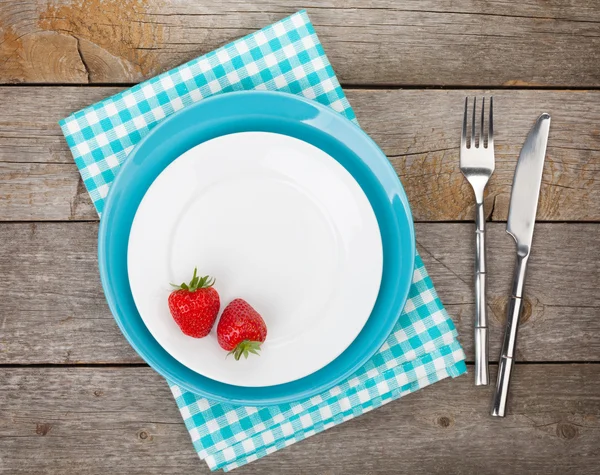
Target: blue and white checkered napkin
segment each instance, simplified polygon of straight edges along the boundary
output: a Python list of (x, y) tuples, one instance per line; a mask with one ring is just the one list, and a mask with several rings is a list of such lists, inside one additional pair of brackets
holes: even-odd
[[(408, 301), (392, 333), (378, 352), (366, 365), (344, 382), (319, 395), (293, 403), (261, 408), (237, 406), (213, 402), (186, 391), (174, 384), (170, 386), (198, 454), (212, 470), (236, 468), (449, 376), (456, 377), (466, 371), (464, 352), (456, 339), (456, 330), (440, 301), (418, 254)], [(331, 107), (354, 122), (355, 116), (338, 82), (306, 13), (302, 11), (268, 27), (76, 113), (59, 122), (92, 199), (100, 215), (111, 183), (129, 152), (154, 126), (167, 116), (205, 97), (230, 91), (254, 89), (278, 90), (302, 95)]]

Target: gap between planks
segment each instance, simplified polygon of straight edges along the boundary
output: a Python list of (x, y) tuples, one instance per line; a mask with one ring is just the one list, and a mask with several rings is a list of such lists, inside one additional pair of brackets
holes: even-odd
[[(496, 85), (492, 84), (484, 85), (451, 85), (421, 84), (417, 85), (411, 84), (397, 84), (393, 83), (385, 84), (373, 84), (341, 83), (341, 87), (346, 91), (353, 90), (445, 90), (449, 91), (456, 90), (484, 90), (547, 91), (558, 92), (581, 91), (600, 91), (600, 86), (571, 86), (567, 85), (549, 86)], [(30, 82), (28, 83), (0, 83), (0, 87), (36, 87), (40, 88), (51, 87), (66, 87), (97, 88), (110, 87), (129, 88), (141, 84), (138, 82), (130, 82), (120, 83), (108, 82), (86, 83), (48, 83)]]
[[(114, 368), (151, 368), (148, 364), (144, 363), (55, 363), (16, 363), (4, 364), (0, 363), (0, 369), (38, 368), (42, 369), (47, 368), (75, 368), (79, 369), (92, 368), (103, 368), (107, 369)], [(580, 361), (574, 360), (572, 361), (515, 361), (515, 364), (524, 366), (533, 365), (551, 365), (555, 366), (566, 365), (599, 365), (600, 361)], [(489, 361), (487, 365), (496, 367), (499, 364), (495, 361)], [(473, 366), (476, 362), (469, 360), (465, 360), (465, 364)]]

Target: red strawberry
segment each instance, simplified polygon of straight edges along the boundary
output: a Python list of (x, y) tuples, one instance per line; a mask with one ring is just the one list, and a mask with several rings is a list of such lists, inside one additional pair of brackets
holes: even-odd
[(257, 311), (242, 299), (235, 299), (225, 308), (219, 321), (217, 328), (217, 335), (220, 346), (234, 355), (235, 359), (238, 361), (243, 354), (246, 359), (249, 353), (257, 354), (260, 349), (261, 343), (265, 341), (267, 334), (267, 328), (263, 319)]
[(168, 303), (171, 314), (183, 333), (189, 336), (197, 338), (205, 337), (211, 330), (216, 320), (220, 306), (220, 300), (217, 291), (212, 287), (215, 283), (215, 279), (208, 276), (200, 277), (197, 276), (197, 269), (194, 269), (193, 277), (189, 284), (183, 283), (179, 286), (171, 284), (178, 289), (171, 292), (168, 299)]

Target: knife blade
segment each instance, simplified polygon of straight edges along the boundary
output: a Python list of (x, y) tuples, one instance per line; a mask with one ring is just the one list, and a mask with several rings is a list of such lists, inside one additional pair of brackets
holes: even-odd
[(538, 119), (528, 135), (520, 153), (514, 175), (506, 231), (516, 240), (518, 252), (528, 254), (531, 246), (541, 184), (551, 117), (545, 112)]
[(510, 381), (515, 357), (517, 333), (520, 316), (523, 305), (523, 292), (527, 266), (530, 254), (547, 145), (550, 123), (550, 116), (544, 112), (538, 119), (529, 133), (521, 150), (515, 171), (511, 194), (507, 224), (507, 231), (515, 240), (517, 247), (517, 259), (514, 274), (511, 294), (507, 308), (507, 322), (499, 361), (497, 381), (493, 401), (491, 415), (499, 417), (505, 417)]

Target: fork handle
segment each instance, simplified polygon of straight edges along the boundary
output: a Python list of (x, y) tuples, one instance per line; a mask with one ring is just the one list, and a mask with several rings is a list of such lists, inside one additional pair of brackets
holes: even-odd
[(486, 262), (485, 229), (485, 217), (483, 200), (477, 202), (476, 207), (476, 250), (475, 273), (475, 300), (476, 304), (474, 332), (475, 356), (475, 386), (487, 386), (489, 382), (488, 359), (489, 361), (488, 338), (488, 324), (486, 302)]

